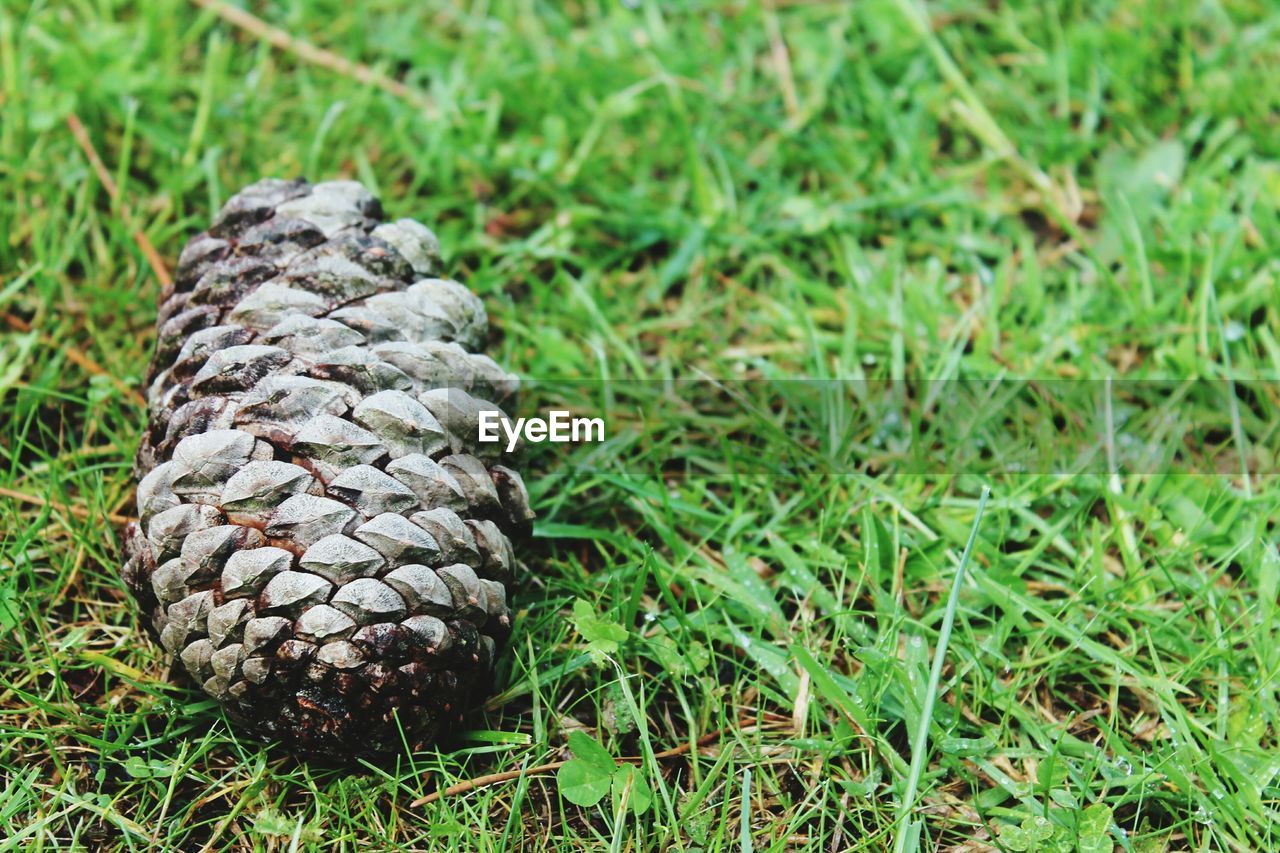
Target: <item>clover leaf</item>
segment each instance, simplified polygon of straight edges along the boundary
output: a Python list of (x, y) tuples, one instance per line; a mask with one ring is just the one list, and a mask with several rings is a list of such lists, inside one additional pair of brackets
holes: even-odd
[(594, 610), (591, 604), (582, 599), (575, 599), (573, 606), (573, 623), (578, 632), (588, 644), (588, 650), (595, 659), (600, 660), (605, 656), (615, 654), (628, 637), (628, 632), (623, 625), (601, 617)]
[(594, 806), (609, 792), (617, 765), (611, 755), (596, 741), (582, 732), (574, 732), (569, 735), (568, 745), (574, 756), (557, 771), (557, 782), (561, 794), (572, 803), (581, 806)]
[(640, 771), (630, 764), (619, 764), (596, 740), (581, 732), (572, 732), (567, 742), (574, 757), (560, 767), (557, 773), (557, 782), (560, 793), (568, 800), (576, 805), (587, 807), (597, 805), (611, 790), (614, 812), (622, 807), (624, 795), (627, 807), (636, 814), (644, 813), (651, 805), (653, 793)]

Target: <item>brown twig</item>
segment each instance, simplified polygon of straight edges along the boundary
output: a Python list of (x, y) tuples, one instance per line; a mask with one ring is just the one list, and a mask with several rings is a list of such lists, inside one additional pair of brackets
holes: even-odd
[[(479, 788), (532, 775), (538, 775), (553, 772), (565, 765), (568, 761), (558, 761), (532, 767), (489, 774), (464, 781), (424, 796), (412, 802), (409, 807), (415, 808), (431, 803), (439, 799), (467, 792)], [(724, 728), (707, 734), (693, 743), (686, 743), (654, 754), (654, 758), (660, 760), (680, 756), (720, 740), (728, 732), (742, 729)], [(624, 756), (618, 760), (631, 763), (639, 763), (645, 760), (643, 756)], [(747, 721), (740, 721), (740, 726)]]
[(166, 290), (171, 289), (173, 282), (165, 264), (141, 228), (136, 227), (132, 211), (123, 199), (84, 127), (74, 112), (66, 118), (67, 124), (113, 202), (117, 204), (127, 227), (132, 230), (132, 237), (158, 280)]
[(788, 48), (782, 33), (774, 2), (767, 2), (765, 6), (765, 24), (770, 44), (772, 59), (779, 82), (788, 119), (795, 120), (799, 112), (799, 103), (794, 81)]
[(274, 27), (247, 11), (228, 5), (220, 0), (191, 0), (194, 4), (210, 11), (232, 25), (268, 42), (279, 49), (292, 54), (304, 61), (378, 88), (404, 100), (432, 115), (438, 112), (435, 104), (427, 95), (364, 64), (353, 61), (296, 37), (284, 30)]
[[(40, 335), (39, 340), (41, 344), (60, 351), (71, 361), (90, 374), (104, 376), (134, 404), (145, 407), (146, 401), (142, 394), (108, 371), (95, 361), (76, 348), (61, 344), (46, 335)], [(24, 333), (32, 331), (31, 325), (20, 318), (10, 314), (4, 314), (4, 321), (12, 328)]]
[[(0, 486), (0, 497), (6, 497), (16, 501), (61, 511), (80, 518), (99, 517), (86, 508), (69, 505)], [(122, 525), (138, 520), (133, 517), (108, 512), (104, 517), (111, 523), (117, 525)]]
[(106, 376), (125, 396), (138, 406), (146, 407), (146, 400), (139, 392), (117, 377), (109, 373), (94, 361), (75, 348), (63, 346), (62, 351), (67, 358), (89, 373)]

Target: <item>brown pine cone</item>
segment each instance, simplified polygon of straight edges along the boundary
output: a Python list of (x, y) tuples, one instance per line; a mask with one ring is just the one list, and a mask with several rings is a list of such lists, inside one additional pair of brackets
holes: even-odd
[(229, 714), (253, 730), (303, 753), (345, 758), (421, 747), (451, 725), (489, 689), (495, 654), (509, 631), (508, 589), (515, 561), (510, 538), (526, 535), (533, 517), (520, 474), (500, 464), (502, 445), (477, 443), (477, 413), (511, 404), (517, 381), (482, 353), (488, 322), (482, 302), (461, 285), (438, 277), (439, 245), (432, 231), (412, 219), (383, 223), (380, 202), (356, 183), (263, 180), (239, 192), (182, 252), (173, 289), (161, 296), (156, 350), (149, 377), (149, 422), (137, 455), (139, 522), (127, 530), (125, 580), (164, 646)]

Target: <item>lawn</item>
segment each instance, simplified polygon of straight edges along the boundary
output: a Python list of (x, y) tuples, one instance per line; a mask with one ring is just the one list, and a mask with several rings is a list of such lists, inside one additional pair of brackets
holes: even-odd
[[(0, 831), (13, 849), (238, 849), (1133, 850), (1280, 849), (1280, 484), (1275, 475), (1280, 439), (1280, 9), (1263, 0), (723, 2), (288, 0), (226, 8), (211, 0), (8, 0), (0, 9), (0, 691)], [(232, 192), (262, 176), (359, 179), (380, 195), (389, 215), (419, 218), (440, 234), (448, 272), (483, 296), (493, 324), (490, 354), (530, 381), (526, 404), (606, 413), (607, 442), (531, 452), (526, 475), (539, 516), (493, 698), (442, 748), (349, 768), (308, 763), (238, 733), (208, 697), (178, 677), (146, 633), (118, 575), (123, 524), (134, 514), (132, 469), (161, 276)]]

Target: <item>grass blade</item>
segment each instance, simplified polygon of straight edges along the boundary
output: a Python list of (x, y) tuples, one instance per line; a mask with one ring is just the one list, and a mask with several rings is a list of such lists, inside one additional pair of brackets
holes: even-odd
[(920, 826), (909, 819), (915, 804), (919, 783), (927, 758), (928, 734), (944, 661), (958, 606), (959, 595), (990, 491), (989, 487), (984, 486), (971, 530), (951, 588), (935, 652), (919, 724), (914, 737), (906, 790), (901, 802), (894, 851), (900, 853), (907, 850), (909, 838), (918, 843)]

